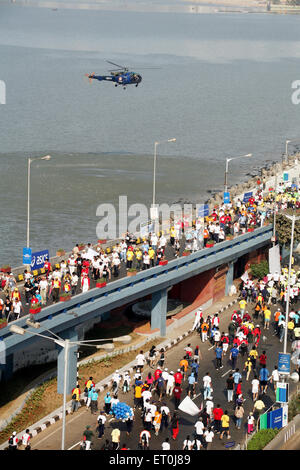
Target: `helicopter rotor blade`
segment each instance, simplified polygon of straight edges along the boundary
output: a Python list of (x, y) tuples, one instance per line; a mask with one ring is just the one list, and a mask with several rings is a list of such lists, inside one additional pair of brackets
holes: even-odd
[(128, 70), (124, 68), (121, 68), (117, 69), (113, 69), (107, 70), (110, 72), (121, 72), (126, 70)]
[(106, 60), (106, 62), (117, 67), (121, 69), (125, 69), (126, 68), (122, 66), (113, 62)]

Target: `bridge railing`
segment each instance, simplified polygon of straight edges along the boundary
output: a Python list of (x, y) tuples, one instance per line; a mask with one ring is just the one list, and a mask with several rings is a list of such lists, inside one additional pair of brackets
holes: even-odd
[[(218, 243), (212, 247), (203, 249), (195, 252), (187, 256), (182, 256), (170, 261), (165, 265), (160, 265), (138, 272), (134, 276), (122, 278), (109, 283), (104, 288), (91, 288), (88, 292), (75, 295), (69, 300), (65, 302), (60, 302), (43, 308), (41, 312), (35, 315), (36, 321), (40, 322), (71, 310), (77, 308), (111, 294), (118, 292), (130, 286), (135, 286), (140, 283), (144, 283), (148, 280), (154, 278), (162, 277), (171, 271), (178, 270), (182, 267), (189, 265), (230, 250), (233, 248), (242, 247), (247, 243), (269, 233), (271, 238), (273, 229), (271, 224), (257, 229), (252, 232), (248, 232), (233, 239)], [(27, 328), (26, 321), (30, 315), (26, 315), (8, 325), (0, 330), (0, 338), (2, 340), (11, 335), (9, 327), (12, 323)]]

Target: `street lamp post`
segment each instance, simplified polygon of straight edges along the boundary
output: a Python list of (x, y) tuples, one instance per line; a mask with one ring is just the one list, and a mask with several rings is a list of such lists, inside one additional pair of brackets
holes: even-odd
[[(153, 173), (153, 189), (152, 206), (154, 212), (155, 208), (154, 210), (155, 207), (156, 191), (156, 170), (157, 152), (157, 146), (162, 143), (176, 142), (176, 138), (172, 138), (165, 141), (159, 142), (155, 142), (154, 145), (154, 154)], [(153, 218), (155, 217), (150, 217)]]
[(224, 192), (227, 192), (228, 190), (228, 173), (229, 165), (228, 165), (230, 161), (245, 157), (251, 157), (252, 155), (252, 153), (250, 153), (248, 154), (239, 156), (230, 158), (226, 158), (225, 170), (224, 187)]
[(282, 214), (290, 220), (292, 220), (291, 236), (290, 251), (289, 262), (287, 290), (286, 308), (285, 323), (284, 345), (284, 353), (286, 353), (287, 349), (287, 335), (288, 327), (287, 329), (289, 311), (290, 291), (290, 278), (292, 262), (293, 247), (294, 241), (294, 234), (295, 222), (300, 219), (300, 216), (296, 217), (295, 215), (290, 216), (290, 215), (283, 213)]
[(88, 344), (94, 342), (106, 341), (121, 342), (127, 344), (132, 340), (131, 336), (129, 335), (113, 338), (103, 339), (76, 341), (71, 341), (68, 339), (64, 340), (50, 330), (47, 330), (57, 338), (54, 338), (35, 332), (23, 328), (16, 325), (11, 325), (9, 329), (12, 333), (23, 335), (27, 333), (47, 339), (52, 341), (60, 346), (64, 349), (64, 380), (63, 395), (62, 418), (62, 429), (61, 450), (65, 450), (65, 439), (66, 417), (67, 386), (68, 371), (69, 355), (69, 350), (71, 345), (79, 345), (84, 346), (97, 347), (97, 349), (114, 349), (114, 346), (111, 347), (111, 343), (100, 345)]
[(276, 242), (276, 219), (277, 203), (276, 199), (277, 195), (277, 173), (276, 171), (275, 178), (274, 196), (273, 213), (273, 246), (275, 246)]
[(287, 163), (288, 160), (288, 144), (292, 141), (290, 140), (286, 140), (285, 147), (285, 157)]
[(27, 248), (31, 247), (30, 246), (30, 185), (31, 167), (31, 163), (36, 160), (50, 160), (51, 156), (49, 155), (45, 155), (47, 156), (32, 158), (28, 158), (28, 165), (27, 186)]

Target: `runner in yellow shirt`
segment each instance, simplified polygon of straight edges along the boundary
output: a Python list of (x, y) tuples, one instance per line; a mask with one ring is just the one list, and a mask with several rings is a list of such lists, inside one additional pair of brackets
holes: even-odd
[(225, 409), (224, 413), (221, 418), (221, 423), (222, 431), (220, 437), (220, 439), (222, 439), (225, 432), (227, 435), (227, 439), (229, 439), (231, 437), (229, 433), (229, 420), (230, 420), (228, 415), (228, 411), (226, 410)]
[(264, 311), (264, 329), (269, 329), (271, 316), (271, 312), (269, 308), (266, 308)]
[(243, 316), (247, 302), (243, 299), (241, 301), (240, 299), (239, 305), (241, 313), (242, 317)]

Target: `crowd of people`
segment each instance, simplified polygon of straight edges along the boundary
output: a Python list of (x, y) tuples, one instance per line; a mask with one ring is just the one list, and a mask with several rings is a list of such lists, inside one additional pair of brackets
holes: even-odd
[[(141, 350), (136, 359), (136, 373), (131, 377), (128, 371), (123, 374), (115, 372), (111, 391), (107, 392), (99, 413), (99, 393), (91, 376), (86, 382), (83, 393), (77, 385), (72, 392), (72, 412), (77, 412), (80, 402), (80, 397), (84, 397), (86, 409), (90, 409), (92, 414), (97, 414), (97, 425), (98, 439), (103, 439), (105, 427), (114, 407), (120, 400), (120, 394), (125, 396), (132, 392), (133, 405), (126, 421), (126, 435), (130, 435), (138, 415), (143, 425), (137, 445), (139, 449), (149, 449), (153, 435), (166, 434), (162, 450), (172, 449), (170, 439), (178, 439), (180, 421), (179, 406), (184, 396), (194, 399), (200, 394), (202, 398), (202, 406), (194, 426), (194, 433), (188, 434), (182, 444), (184, 450), (208, 449), (218, 434), (221, 441), (225, 436), (230, 439), (231, 422), (227, 408), (213, 402), (213, 384), (210, 372), (201, 371), (200, 364), (202, 358), (199, 346), (193, 349), (189, 343), (185, 348), (177, 369), (167, 370), (165, 350), (152, 347), (147, 355)], [(118, 277), (122, 263), (127, 269), (149, 269), (164, 259), (166, 247), (170, 246), (175, 257), (179, 256), (181, 232), (185, 230), (185, 249), (193, 251), (206, 247), (208, 240), (221, 243), (227, 235), (236, 236), (253, 227), (261, 226), (271, 210), (267, 205), (276, 201), (278, 208), (298, 207), (298, 199), (293, 188), (283, 186), (264, 197), (261, 189), (245, 203), (239, 200), (234, 204), (225, 204), (214, 209), (203, 225), (203, 219), (194, 221), (192, 230), (186, 230), (183, 223), (170, 229), (170, 241), (163, 235), (152, 234), (139, 245), (134, 245), (129, 234), (108, 253), (99, 246), (95, 250), (89, 243), (82, 252), (76, 245), (67, 260), (61, 262), (59, 268), (53, 268), (50, 262), (45, 262), (45, 276), (35, 278), (30, 272), (24, 271), (24, 292), (26, 305), (37, 302), (45, 306), (50, 299), (57, 303), (61, 292), (75, 294), (89, 290), (92, 281), (107, 280)], [(269, 372), (266, 350), (258, 352), (264, 339), (264, 332), (274, 325), (274, 333), (282, 343), (285, 330), (285, 310), (287, 299), (288, 270), (285, 266), (281, 272), (268, 273), (260, 280), (247, 279), (241, 282), (238, 309), (233, 312), (227, 328), (222, 331), (218, 314), (204, 316), (201, 308), (196, 312), (193, 330), (199, 334), (199, 340), (203, 343), (210, 341), (215, 350), (215, 370), (223, 369), (225, 358), (230, 360), (232, 370), (224, 382), (228, 404), (233, 403), (236, 429), (240, 429), (245, 418), (244, 400), (245, 382), (251, 381), (253, 408), (246, 417), (247, 431), (249, 435), (253, 433), (260, 414), (266, 408), (263, 399), (271, 383), (275, 392), (280, 375), (275, 364)], [(20, 317), (24, 311), (20, 291), (12, 273), (2, 277), (2, 286), (6, 299), (0, 301), (2, 316), (13, 319)], [(287, 328), (290, 341), (300, 340), (300, 312), (296, 308), (299, 295), (300, 271), (292, 269), (290, 276), (290, 310)], [(128, 449), (125, 442), (121, 447), (120, 430), (116, 425), (111, 432), (111, 442), (107, 440), (103, 443), (102, 449)], [(82, 448), (90, 449), (93, 433), (88, 426), (83, 435)], [(237, 367), (238, 358), (243, 358), (243, 368)], [(153, 372), (144, 373), (147, 365)], [(276, 308), (272, 317), (271, 307)]]
[[(103, 403), (99, 404), (99, 394), (92, 376), (85, 382), (83, 392), (78, 385), (72, 390), (72, 412), (76, 412), (80, 405), (80, 398), (84, 399), (86, 409), (97, 416), (97, 439), (104, 439), (105, 426), (115, 416), (112, 412), (114, 405), (131, 397), (133, 403), (130, 407), (130, 412), (126, 418), (126, 435), (130, 437), (135, 423), (139, 418), (142, 427), (137, 444), (137, 449), (149, 449), (154, 436), (161, 435), (165, 437), (162, 446), (162, 451), (172, 449), (172, 440), (177, 440), (181, 418), (178, 412), (182, 400), (187, 396), (193, 400), (201, 395), (201, 407), (194, 425), (194, 433), (188, 434), (182, 443), (182, 450), (192, 450), (209, 449), (218, 434), (220, 440), (231, 437), (232, 418), (228, 415), (230, 403), (234, 405), (234, 426), (240, 430), (245, 424), (249, 435), (253, 433), (261, 413), (265, 411), (264, 395), (268, 392), (269, 386), (274, 393), (280, 378), (277, 365), (270, 369), (267, 354), (264, 348), (264, 331), (274, 327), (274, 336), (278, 334), (278, 340), (282, 340), (281, 322), (285, 320), (285, 316), (280, 307), (286, 300), (281, 296), (276, 297), (271, 295), (274, 287), (279, 292), (286, 283), (286, 268), (282, 268), (281, 274), (268, 274), (261, 280), (247, 279), (241, 283), (237, 309), (232, 312), (227, 328), (220, 328), (220, 319), (218, 314), (205, 316), (201, 308), (196, 311), (192, 328), (202, 343), (210, 342), (214, 349), (216, 370), (222, 369), (229, 360), (232, 369), (224, 380), (227, 400), (227, 407), (213, 401), (214, 387), (211, 371), (204, 372), (200, 365), (203, 358), (199, 346), (192, 348), (190, 342), (185, 346), (177, 368), (170, 370), (166, 367), (168, 360), (164, 348), (157, 349), (154, 345), (146, 354), (142, 349), (136, 357), (136, 367), (134, 373), (115, 371), (112, 378), (111, 390), (105, 394)], [(104, 450), (128, 450), (126, 442), (121, 443), (121, 431), (116, 419), (117, 424), (112, 427), (111, 440), (106, 439), (102, 446)], [(82, 448), (87, 450), (91, 448), (94, 432), (88, 427), (83, 433)], [(254, 408), (245, 415), (244, 403), (249, 381)], [(290, 319), (295, 325), (296, 335), (299, 322), (299, 313), (291, 308)], [(16, 436), (12, 435), (10, 441), (16, 446)], [(291, 297), (291, 306), (295, 305), (295, 300)], [(238, 360), (243, 363), (241, 367), (237, 366)], [(294, 341), (295, 337), (290, 335), (290, 339)], [(296, 281), (299, 275), (295, 272)]]
[[(0, 296), (0, 310), (1, 316), (9, 321), (14, 320), (27, 313), (27, 306), (38, 303), (43, 306), (53, 302), (59, 302), (61, 294), (73, 295), (87, 291), (100, 279), (105, 282), (118, 278), (122, 266), (126, 270), (145, 270), (157, 265), (166, 258), (176, 258), (184, 251), (193, 252), (202, 249), (211, 243), (219, 243), (228, 238), (239, 236), (247, 231), (263, 225), (265, 220), (272, 214), (276, 203), (276, 211), (288, 208), (298, 208), (300, 203), (296, 186), (288, 182), (279, 183), (276, 188), (265, 192), (266, 182), (258, 180), (258, 186), (256, 191), (244, 200), (238, 199), (229, 203), (224, 203), (214, 207), (210, 214), (204, 217), (200, 214), (190, 222), (184, 217), (179, 220), (173, 220), (168, 236), (162, 232), (158, 234), (150, 233), (137, 244), (134, 236), (127, 231), (123, 240), (115, 244), (111, 250), (105, 250), (99, 244), (95, 249), (89, 242), (82, 251), (77, 243), (69, 257), (61, 261), (58, 267), (51, 265), (50, 261), (46, 261), (44, 267), (44, 275), (34, 276), (32, 272), (24, 270), (24, 285), (20, 288), (13, 273), (0, 273), (0, 283), (4, 296)], [(296, 298), (298, 285), (290, 294)], [(275, 299), (276, 290), (280, 285), (275, 285), (274, 294)], [(277, 295), (285, 295), (280, 291)]]
[[(229, 361), (231, 369), (224, 379), (224, 387), (226, 391), (227, 405), (222, 407), (220, 403), (214, 403), (214, 387), (211, 371), (205, 372), (201, 366), (202, 355), (199, 346), (192, 348), (190, 343), (185, 346), (177, 369), (169, 370), (166, 366), (168, 361), (163, 350), (152, 346), (147, 355), (141, 350), (136, 358), (136, 373), (131, 377), (128, 371), (121, 375), (118, 370), (114, 373), (112, 391), (106, 394), (104, 410), (99, 416), (108, 416), (111, 408), (106, 405), (118, 399), (118, 393), (128, 394), (132, 389), (133, 397), (132, 415), (126, 420), (127, 436), (131, 433), (134, 422), (139, 415), (142, 425), (142, 430), (139, 436), (138, 448), (151, 449), (151, 439), (159, 434), (166, 437), (163, 443), (163, 449), (172, 449), (172, 440), (177, 440), (180, 423), (180, 404), (187, 395), (193, 400), (201, 396), (201, 408), (194, 424), (194, 432), (187, 435), (182, 444), (182, 450), (192, 450), (209, 449), (217, 435), (221, 441), (225, 438), (230, 439), (232, 424), (239, 430), (245, 427), (249, 436), (254, 432), (259, 422), (259, 416), (267, 409), (263, 398), (268, 392), (275, 394), (280, 377), (276, 363), (270, 369), (270, 361), (264, 346), (267, 332), (271, 327), (280, 342), (285, 326), (284, 297), (272, 295), (274, 287), (280, 293), (282, 287), (286, 289), (287, 275), (285, 266), (279, 275), (269, 273), (261, 280), (247, 279), (241, 283), (237, 308), (231, 315), (227, 328), (220, 328), (220, 319), (218, 314), (204, 316), (202, 309), (197, 309), (192, 329), (203, 343), (211, 343), (215, 353), (215, 370), (222, 369)], [(291, 335), (288, 328), (289, 338), (293, 342), (298, 336), (299, 313), (291, 308), (290, 319), (295, 325), (296, 335)], [(253, 404), (250, 411), (246, 413), (244, 405), (250, 384)], [(113, 443), (106, 442), (102, 448), (113, 448)], [(234, 423), (230, 416), (229, 409), (233, 405)], [(291, 306), (295, 305), (295, 298), (290, 298)], [(144, 372), (148, 365), (151, 372)], [(119, 434), (118, 448), (121, 450)], [(299, 273), (295, 272), (296, 283)], [(290, 283), (295, 284), (293, 278)], [(100, 438), (103, 434), (102, 426)]]
[(11, 273), (0, 273), (1, 288), (4, 295), (0, 299), (0, 308), (1, 316), (9, 321), (16, 320), (27, 312), (26, 307), (37, 303), (41, 306), (53, 303), (59, 302), (61, 294), (74, 295), (82, 292), (86, 292), (100, 279), (105, 282), (118, 278), (122, 266), (127, 270), (145, 270), (157, 265), (166, 258), (166, 250), (169, 246), (168, 257), (175, 258), (181, 255), (182, 250), (195, 251), (206, 247), (209, 241), (216, 243), (224, 241), (227, 236), (237, 236), (243, 233), (248, 229), (262, 225), (267, 212), (262, 211), (260, 205), (263, 199), (262, 192), (258, 191), (256, 195), (252, 197), (246, 202), (239, 200), (235, 203), (225, 204), (214, 208), (211, 214), (204, 218), (198, 217), (193, 220), (192, 227), (186, 227), (184, 220), (176, 221), (170, 228), (168, 239), (164, 233), (150, 233), (137, 244), (135, 239), (127, 232), (123, 240), (115, 244), (109, 253), (99, 245), (95, 249), (89, 242), (82, 251), (77, 244), (68, 258), (60, 262), (59, 267), (52, 266), (49, 260), (45, 262), (43, 275), (34, 276), (32, 271), (24, 270), (24, 283), (22, 287), (18, 285), (15, 276)]

